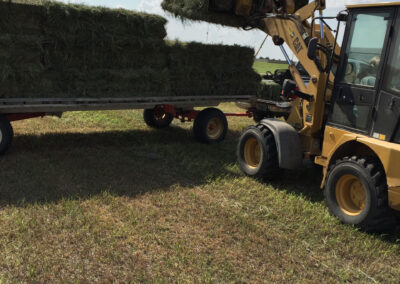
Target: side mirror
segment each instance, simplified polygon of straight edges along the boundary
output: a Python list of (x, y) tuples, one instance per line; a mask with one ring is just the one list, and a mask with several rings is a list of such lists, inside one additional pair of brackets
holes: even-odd
[(318, 38), (315, 37), (310, 40), (308, 46), (308, 50), (307, 55), (309, 59), (314, 60), (316, 59), (317, 55), (318, 42)]
[(348, 12), (346, 11), (342, 11), (338, 13), (337, 18), (336, 16), (337, 21), (342, 22), (347, 22), (348, 18)]

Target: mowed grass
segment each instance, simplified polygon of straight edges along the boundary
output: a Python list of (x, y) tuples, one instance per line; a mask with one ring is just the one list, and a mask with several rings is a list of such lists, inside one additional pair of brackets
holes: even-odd
[(253, 67), (256, 71), (257, 72), (261, 74), (265, 74), (268, 71), (274, 73), (275, 70), (280, 69), (287, 69), (288, 67), (288, 65), (286, 64), (270, 63), (263, 61), (256, 60), (254, 63)]
[[(389, 235), (370, 235), (341, 224), (327, 212), (319, 186), (321, 175), (320, 170), (308, 164), (299, 170), (287, 172), (270, 182), (264, 182), (245, 177), (237, 167), (235, 155), (236, 144), (242, 129), (253, 122), (248, 118), (229, 118), (230, 129), (226, 141), (217, 145), (198, 144), (192, 137), (191, 124), (182, 124), (176, 120), (168, 130), (151, 130), (143, 123), (140, 111), (69, 112), (61, 119), (49, 117), (13, 123), (16, 135), (12, 150), (0, 161), (0, 283), (39, 282), (72, 282), (76, 283), (99, 282), (244, 282), (254, 283), (279, 282), (322, 283), (350, 282), (367, 283), (398, 283), (400, 276), (400, 235), (397, 231)], [(226, 111), (238, 111), (233, 104), (225, 104), (220, 107)]]

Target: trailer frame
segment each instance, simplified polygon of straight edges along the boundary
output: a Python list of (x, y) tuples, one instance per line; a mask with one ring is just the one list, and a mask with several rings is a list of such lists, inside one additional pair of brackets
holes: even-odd
[[(4, 135), (0, 135), (0, 155), (6, 153), (11, 145), (12, 139), (14, 134), (10, 122), (39, 117), (49, 116), (49, 115), (61, 117), (63, 112), (80, 111), (119, 110), (140, 109), (144, 109), (144, 119), (147, 125), (156, 128), (163, 128), (169, 126), (173, 119), (178, 119), (182, 122), (189, 122), (194, 121), (194, 125), (193, 130), (195, 138), (200, 142), (207, 143), (214, 143), (222, 141), (225, 137), (228, 126), (226, 116), (234, 116), (253, 117), (251, 110), (241, 113), (224, 113), (215, 107), (222, 103), (231, 102), (237, 103), (242, 102), (247, 102), (252, 106), (257, 99), (253, 96), (244, 95), (242, 96), (193, 96), (171, 97), (140, 97), (118, 98), (24, 98), (0, 99), (0, 131), (4, 131)], [(149, 110), (152, 115), (156, 114), (158, 117), (152, 117), (149, 122)], [(195, 110), (195, 107), (209, 107), (202, 110)], [(164, 116), (167, 121), (162, 121)], [(161, 117), (160, 121), (156, 120)]]
[(60, 113), (70, 111), (120, 110), (133, 109), (150, 109), (162, 105), (170, 105), (179, 108), (184, 108), (188, 109), (196, 107), (215, 106), (225, 102), (237, 102), (254, 100), (255, 96), (193, 96), (171, 97), (141, 97), (119, 98), (75, 98), (71, 99), (61, 98), (39, 98), (7, 99), (0, 99), (0, 114), (51, 113)]

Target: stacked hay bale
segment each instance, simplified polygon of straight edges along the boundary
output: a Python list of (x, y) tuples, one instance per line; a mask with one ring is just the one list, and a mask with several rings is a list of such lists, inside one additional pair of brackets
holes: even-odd
[(260, 77), (252, 70), (253, 58), (253, 49), (235, 46), (216, 46), (197, 44), (169, 43), (164, 41), (166, 20), (162, 17), (120, 9), (116, 10), (111, 9), (37, 0), (0, 0), (0, 98), (38, 97), (43, 98), (72, 98), (85, 97), (106, 98), (111, 97), (152, 96), (232, 95), (255, 94), (258, 90)]
[(218, 96), (222, 95), (238, 95), (249, 94), (255, 95), (259, 88), (260, 77), (252, 68), (254, 60), (254, 51), (253, 49), (236, 46), (212, 45), (206, 45), (198, 43), (189, 43), (185, 44), (177, 42), (170, 44), (169, 51), (169, 68), (171, 75), (171, 89), (174, 95), (197, 95), (201, 96), (208, 95)]
[[(167, 57), (164, 40), (166, 20), (162, 17), (123, 10), (112, 10), (104, 8), (62, 4), (57, 2), (37, 1), (32, 5), (32, 1), (1, 1), (0, 6), (0, 29), (1, 33), (0, 46), (0, 97), (111, 97), (116, 96), (121, 97), (135, 95), (144, 96), (168, 91)], [(30, 2), (25, 4), (20, 2)]]
[[(161, 5), (164, 10), (183, 21), (188, 20), (201, 21), (233, 27), (242, 27), (246, 22), (246, 17), (235, 15), (236, 1), (234, 0), (216, 0), (212, 1), (208, 0), (163, 0)], [(264, 99), (279, 101), (281, 100), (280, 94), (282, 86), (271, 81), (263, 81), (258, 87), (257, 96)], [(255, 3), (261, 4), (260, 9), (266, 12), (272, 12), (282, 7), (286, 9), (284, 6), (284, 1), (252, 1)], [(295, 0), (295, 11), (303, 7), (309, 3), (309, 0)], [(242, 59), (248, 56), (240, 57), (241, 62), (248, 62)], [(242, 86), (235, 86), (240, 90)]]
[(46, 22), (42, 26), (47, 39), (48, 62), (49, 70), (58, 78), (53, 82), (63, 82), (57, 86), (57, 93), (64, 94), (69, 97), (74, 96), (92, 97), (135, 96), (144, 96), (168, 92), (168, 79), (166, 51), (164, 43), (166, 20), (158, 16), (139, 13), (123, 10), (112, 10), (104, 8), (75, 5), (67, 5), (56, 3), (48, 3), (44, 6), (46, 15)]
[(0, 2), (0, 81), (1, 85), (0, 92), (0, 96), (3, 97), (17, 92), (22, 89), (26, 89), (26, 83), (36, 81), (45, 69), (45, 67), (42, 62), (43, 50), (42, 44), (44, 39), (40, 30), (41, 14), (37, 6), (32, 6), (30, 10), (22, 5), (13, 5)]

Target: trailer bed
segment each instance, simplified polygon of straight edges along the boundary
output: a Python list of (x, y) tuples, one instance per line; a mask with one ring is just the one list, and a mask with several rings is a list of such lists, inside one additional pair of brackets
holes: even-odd
[[(143, 118), (146, 124), (150, 127), (158, 129), (168, 127), (174, 119), (178, 119), (182, 122), (193, 122), (193, 129), (194, 137), (200, 142), (210, 144), (220, 142), (225, 138), (228, 128), (227, 116), (233, 116), (256, 117), (259, 108), (258, 104), (270, 104), (267, 102), (262, 102), (254, 96), (246, 95), (241, 96), (198, 96), (166, 97), (141, 97), (119, 98), (30, 98), (0, 99), (0, 155), (4, 154), (10, 148), (14, 134), (11, 122), (21, 120), (50, 115), (56, 115), (61, 117), (62, 112), (78, 111), (115, 110), (138, 109), (144, 109)], [(224, 113), (215, 106), (226, 102), (233, 102), (239, 104), (245, 105), (246, 112), (238, 113)], [(209, 107), (201, 110), (193, 109), (196, 107)]]
[(172, 105), (181, 108), (187, 108), (207, 106), (215, 106), (225, 102), (240, 102), (253, 100), (254, 96), (193, 96), (171, 97), (144, 97), (122, 98), (82, 98), (66, 99), (46, 98), (0, 99), (0, 114), (48, 113), (52, 113), (72, 111), (107, 110), (142, 109), (149, 109), (161, 105)]

